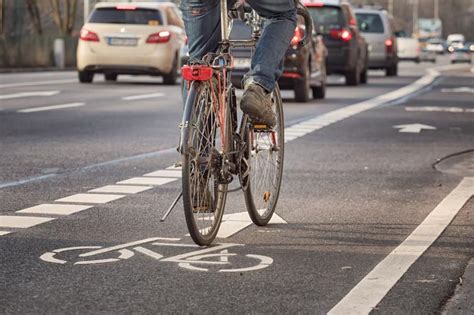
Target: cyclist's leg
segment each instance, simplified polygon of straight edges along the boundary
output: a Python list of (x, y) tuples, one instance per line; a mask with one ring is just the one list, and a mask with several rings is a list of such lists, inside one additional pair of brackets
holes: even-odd
[(272, 91), (275, 87), (275, 83), (281, 75), (283, 66), (282, 61), (294, 32), (296, 25), (296, 10), (294, 0), (246, 0), (258, 14), (269, 20), (260, 39), (256, 49), (255, 55), (253, 56), (251, 70), (244, 78), (244, 80), (251, 79), (261, 85), (268, 91)]

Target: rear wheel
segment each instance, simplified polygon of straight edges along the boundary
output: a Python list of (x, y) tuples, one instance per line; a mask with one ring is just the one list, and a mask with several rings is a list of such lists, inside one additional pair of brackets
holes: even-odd
[(391, 66), (386, 68), (386, 76), (390, 77), (395, 76), (399, 75), (398, 74), (398, 64), (396, 63), (392, 65)]
[(366, 66), (360, 76), (360, 83), (365, 84), (367, 84), (368, 80), (368, 70)]
[[(222, 164), (226, 159), (225, 155), (228, 150), (230, 132), (224, 132), (214, 111), (212, 101), (218, 98), (212, 96), (210, 84), (206, 82), (194, 82), (188, 96), (186, 107), (192, 106), (190, 118), (183, 133), (186, 138), (182, 158), (182, 181), (184, 212), (188, 229), (193, 240), (199, 245), (203, 246), (210, 245), (216, 236), (221, 222), (226, 200), (227, 190), (227, 184), (222, 184), (221, 174)], [(225, 126), (230, 125), (226, 122)]]
[(247, 161), (248, 169), (241, 178), (242, 185), (246, 204), (249, 215), (256, 225), (263, 226), (269, 222), (275, 210), (279, 196), (282, 178), (284, 153), (284, 120), (282, 102), (280, 92), (277, 86), (273, 92), (273, 109), (276, 114), (277, 122), (274, 128), (270, 131), (262, 131), (254, 130), (253, 125), (250, 124), (245, 134), (247, 139), (247, 149), (245, 155), (245, 160)]
[(310, 80), (310, 69), (306, 68), (303, 76), (301, 80), (296, 81), (295, 87), (294, 90), (295, 96), (295, 100), (298, 102), (306, 102), (309, 100)]
[(314, 99), (323, 99), (325, 98), (326, 88), (326, 82), (324, 81), (322, 81), (320, 86), (314, 87), (312, 89), (312, 94)]
[(173, 61), (173, 64), (171, 72), (167, 74), (163, 75), (163, 80), (164, 84), (169, 85), (175, 85), (177, 81), (178, 73), (178, 59), (176, 56)]
[(111, 74), (105, 74), (105, 80), (108, 81), (116, 81), (118, 77), (118, 75), (113, 73)]
[(78, 78), (81, 83), (90, 83), (92, 82), (94, 77), (94, 73), (89, 71), (78, 71)]
[(359, 70), (357, 64), (355, 68), (355, 69), (351, 71), (346, 73), (345, 76), (346, 81), (346, 85), (351, 86), (355, 86), (359, 85), (360, 81), (360, 75)]

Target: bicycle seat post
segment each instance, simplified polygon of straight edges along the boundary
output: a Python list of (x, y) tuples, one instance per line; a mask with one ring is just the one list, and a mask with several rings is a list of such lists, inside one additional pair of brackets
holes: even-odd
[(223, 42), (227, 42), (229, 39), (229, 22), (228, 11), (227, 0), (220, 0), (221, 10), (221, 37)]

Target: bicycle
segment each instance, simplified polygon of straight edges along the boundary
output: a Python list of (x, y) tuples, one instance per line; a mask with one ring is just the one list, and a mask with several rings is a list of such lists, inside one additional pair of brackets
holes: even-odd
[[(187, 84), (188, 94), (184, 109), (178, 150), (182, 157), (182, 191), (169, 210), (168, 214), (182, 195), (186, 222), (190, 235), (195, 243), (202, 246), (210, 245), (215, 238), (222, 220), (228, 192), (242, 190), (249, 216), (256, 225), (263, 226), (269, 222), (275, 210), (279, 196), (283, 171), (284, 149), (284, 120), (281, 95), (278, 86), (272, 91), (273, 109), (277, 118), (277, 124), (272, 128), (251, 123), (247, 115), (243, 114), (239, 124), (235, 89), (231, 83), (231, 74), (233, 65), (232, 48), (243, 47), (255, 47), (263, 28), (263, 19), (253, 10), (246, 10), (242, 4), (228, 10), (226, 0), (221, 0), (221, 40), (217, 53), (209, 53), (201, 60), (182, 67), (182, 75)], [(252, 39), (240, 40), (229, 40), (232, 18), (238, 18), (246, 22), (252, 29)], [(298, 14), (304, 17), (307, 34), (312, 34), (312, 20), (305, 7), (296, 1)], [(233, 180), (235, 175), (239, 178), (240, 187), (230, 190), (228, 186)], [(306, 44), (306, 35), (300, 44)]]

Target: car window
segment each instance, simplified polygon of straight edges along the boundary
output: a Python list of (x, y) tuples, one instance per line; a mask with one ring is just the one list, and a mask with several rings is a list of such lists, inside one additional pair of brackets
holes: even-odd
[(310, 13), (317, 26), (317, 30), (322, 34), (329, 34), (331, 29), (340, 29), (345, 26), (343, 14), (339, 7), (326, 6), (324, 7), (308, 7)]
[(163, 24), (162, 17), (160, 11), (153, 9), (140, 8), (130, 7), (130, 9), (124, 9), (116, 7), (110, 8), (99, 8), (94, 11), (91, 16), (89, 23), (101, 23), (124, 24), (154, 25), (154, 26)]
[(379, 14), (367, 13), (356, 13), (358, 25), (360, 30), (365, 33), (384, 33), (384, 27), (383, 22)]
[(184, 28), (184, 25), (181, 19), (174, 9), (172, 7), (168, 7), (166, 10), (166, 13), (169, 26), (170, 25), (178, 26), (179, 27)]

